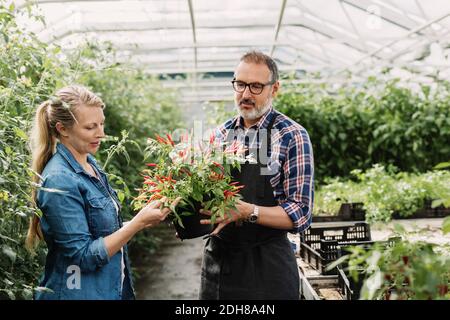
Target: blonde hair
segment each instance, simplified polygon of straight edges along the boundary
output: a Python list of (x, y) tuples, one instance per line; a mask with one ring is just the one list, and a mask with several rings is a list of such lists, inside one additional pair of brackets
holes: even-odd
[[(77, 121), (74, 114), (78, 107), (84, 105), (104, 108), (104, 104), (102, 100), (85, 87), (77, 85), (71, 85), (58, 90), (55, 96), (39, 105), (36, 112), (32, 129), (30, 135), (30, 147), (32, 155), (32, 163), (31, 167), (34, 172), (33, 180), (34, 184), (32, 191), (32, 200), (36, 206), (37, 191), (36, 187), (40, 181), (40, 175), (55, 151), (57, 139), (59, 135), (56, 125), (59, 121), (65, 128), (71, 128)], [(29, 251), (33, 252), (39, 242), (43, 237), (39, 224), (39, 216), (35, 215), (30, 218), (30, 222), (25, 243), (26, 247)]]

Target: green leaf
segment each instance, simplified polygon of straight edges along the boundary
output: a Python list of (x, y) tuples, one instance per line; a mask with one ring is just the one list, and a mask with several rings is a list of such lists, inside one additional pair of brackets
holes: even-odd
[(443, 223), (442, 230), (444, 234), (450, 233), (450, 217), (448, 217), (444, 219)]
[(182, 220), (183, 219), (179, 218), (178, 217), (177, 222), (182, 228), (185, 228), (182, 222)]
[(26, 141), (28, 141), (28, 137), (26, 133), (24, 131), (17, 127), (15, 127), (14, 130), (16, 135)]
[(435, 199), (437, 200), (433, 200), (431, 206), (433, 208), (434, 208), (438, 207), (442, 205), (444, 201), (441, 199)]
[(26, 218), (27, 216), (27, 214), (21, 211), (15, 210), (17, 211), (14, 211), (15, 214), (21, 217), (22, 217)]
[(434, 169), (439, 169), (450, 168), (450, 162), (444, 162), (440, 163), (435, 166), (434, 165)]
[(2, 251), (11, 261), (14, 265), (17, 255), (17, 253), (10, 247), (6, 245), (3, 245), (2, 247)]
[(362, 292), (363, 290), (363, 294), (367, 299), (372, 300), (376, 294), (377, 290), (379, 290), (383, 283), (383, 279), (384, 275), (380, 270), (376, 270), (371, 276), (367, 278), (363, 285)]
[(7, 293), (9, 298), (12, 300), (16, 300), (16, 297), (13, 291), (11, 290), (6, 290)]
[(16, 240), (12, 238), (5, 236), (1, 234), (0, 233), (0, 238), (2, 239), (11, 241), (17, 244), (19, 244), (19, 241)]
[(26, 288), (22, 290), (22, 295), (23, 299), (28, 300), (32, 300), (33, 298), (33, 293), (30, 289)]
[(118, 198), (120, 202), (123, 202), (125, 198), (125, 195), (123, 191), (118, 191)]
[(38, 286), (40, 287), (36, 287), (35, 286), (34, 291), (39, 292), (45, 292), (51, 293), (55, 292), (51, 289), (46, 287), (42, 287)]

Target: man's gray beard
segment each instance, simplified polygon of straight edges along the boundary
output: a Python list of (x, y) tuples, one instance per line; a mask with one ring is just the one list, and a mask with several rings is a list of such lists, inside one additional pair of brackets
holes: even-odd
[(269, 109), (271, 105), (271, 99), (269, 98), (266, 102), (260, 109), (256, 108), (256, 104), (253, 109), (248, 111), (243, 111), (240, 107), (238, 103), (236, 106), (236, 108), (240, 116), (246, 120), (251, 121), (257, 120), (258, 119), (262, 117)]

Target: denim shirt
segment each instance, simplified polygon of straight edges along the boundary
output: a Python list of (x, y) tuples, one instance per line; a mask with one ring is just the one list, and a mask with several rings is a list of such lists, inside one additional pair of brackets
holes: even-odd
[(125, 265), (125, 276), (122, 289), (122, 251), (118, 251), (115, 255), (109, 258), (105, 245), (104, 238), (118, 230), (122, 225), (122, 219), (117, 213), (113, 200), (120, 207), (116, 192), (110, 186), (105, 173), (101, 170), (93, 157), (88, 154), (88, 161), (100, 174), (102, 181), (87, 174), (64, 144), (58, 143), (56, 152), (47, 164), (41, 175), (43, 180), (42, 186), (37, 195), (37, 203), (43, 214), (40, 221), (45, 241), (48, 247), (48, 253), (46, 259), (45, 271), (40, 281), (40, 286), (50, 289), (54, 292), (40, 291), (35, 294), (35, 299), (135, 299), (126, 245), (123, 251)]

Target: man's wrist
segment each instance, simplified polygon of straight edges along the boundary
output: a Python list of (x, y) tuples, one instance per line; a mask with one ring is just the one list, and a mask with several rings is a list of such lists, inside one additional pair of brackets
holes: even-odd
[(254, 211), (255, 204), (247, 203), (243, 210), (241, 211), (240, 216), (240, 220), (247, 221), (248, 221), (250, 217)]
[(259, 207), (255, 205), (253, 205), (253, 209), (249, 216), (247, 221), (251, 223), (257, 223), (259, 216)]
[(253, 214), (255, 207), (255, 205), (253, 204), (249, 204), (248, 209), (245, 215), (245, 220), (249, 220), (250, 216)]

